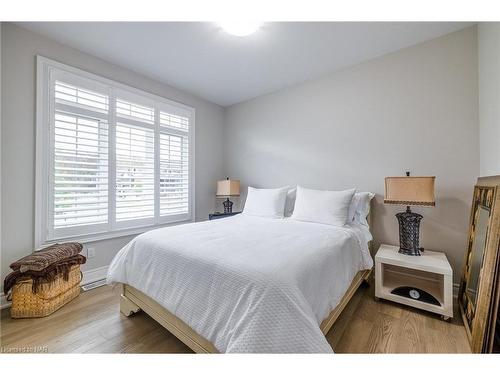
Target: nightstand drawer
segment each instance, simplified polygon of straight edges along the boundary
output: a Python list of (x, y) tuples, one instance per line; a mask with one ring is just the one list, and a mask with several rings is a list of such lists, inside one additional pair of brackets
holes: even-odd
[(427, 250), (423, 251), (421, 256), (411, 256), (398, 253), (398, 247), (389, 245), (381, 245), (375, 257), (375, 260), (385, 264), (391, 264), (397, 266), (406, 267), (411, 269), (437, 273), (441, 274), (452, 275), (452, 269), (444, 253)]

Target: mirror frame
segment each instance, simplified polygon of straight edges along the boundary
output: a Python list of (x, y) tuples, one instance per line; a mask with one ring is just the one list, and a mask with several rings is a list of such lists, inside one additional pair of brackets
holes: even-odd
[[(476, 207), (475, 218), (473, 223), (475, 231), (470, 246), (470, 250), (468, 266), (464, 278), (465, 283), (464, 288), (465, 294), (463, 298), (468, 300), (468, 306), (471, 305), (473, 312), (477, 304), (477, 298), (479, 293), (480, 272), (482, 268), (485, 254), (488, 235), (487, 231), (489, 226), (489, 221), (491, 217), (491, 211), (489, 207), (484, 206), (479, 202)], [(475, 296), (472, 296), (470, 290), (470, 285), (474, 276), (472, 271), (475, 271), (475, 264), (474, 260), (476, 259), (478, 250), (481, 252), (480, 267), (477, 271), (477, 280), (475, 281), (476, 285)], [(486, 232), (483, 240), (478, 237), (479, 224), (481, 210), (485, 210), (486, 215)], [(478, 240), (483, 241), (479, 245), (483, 245), (483, 248), (479, 249), (478, 248)], [(467, 317), (469, 318), (469, 313)]]
[[(491, 308), (494, 304), (498, 304), (498, 300), (494, 296), (494, 291), (499, 278), (496, 276), (499, 253), (500, 235), (500, 176), (479, 177), (474, 189), (471, 211), (467, 246), (458, 296), (458, 303), (471, 346), (472, 352), (479, 353), (488, 351), (489, 344), (486, 339), (491, 336), (489, 332), (491, 328)], [(486, 241), (481, 270), (480, 269), (476, 303), (474, 307), (466, 292), (469, 276), (475, 235), (476, 217), (477, 206), (484, 206), (490, 209)]]

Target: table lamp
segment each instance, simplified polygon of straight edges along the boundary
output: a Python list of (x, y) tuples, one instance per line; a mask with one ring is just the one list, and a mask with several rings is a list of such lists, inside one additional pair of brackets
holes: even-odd
[(229, 199), (231, 197), (236, 197), (240, 195), (240, 180), (231, 180), (227, 176), (226, 180), (218, 181), (217, 184), (217, 189), (216, 196), (220, 198), (227, 198), (223, 203), (224, 209), (224, 213), (231, 213), (233, 204)]
[(435, 177), (410, 177), (408, 172), (406, 172), (406, 177), (385, 177), (385, 192), (384, 203), (389, 204), (398, 204), (407, 206), (406, 211), (396, 214), (399, 224), (400, 247), (399, 252), (406, 255), (419, 256), (423, 250), (419, 245), (419, 230), (420, 222), (423, 216), (417, 213), (411, 212), (410, 206), (435, 206), (434, 187)]

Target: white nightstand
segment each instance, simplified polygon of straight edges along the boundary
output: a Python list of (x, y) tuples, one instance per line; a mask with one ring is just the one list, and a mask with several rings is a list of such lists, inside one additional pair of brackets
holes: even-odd
[[(440, 314), (445, 321), (453, 317), (453, 300), (452, 269), (444, 253), (426, 250), (419, 256), (409, 256), (398, 253), (398, 246), (381, 245), (375, 257), (375, 297), (392, 301)], [(437, 303), (425, 298), (427, 293), (434, 297)]]

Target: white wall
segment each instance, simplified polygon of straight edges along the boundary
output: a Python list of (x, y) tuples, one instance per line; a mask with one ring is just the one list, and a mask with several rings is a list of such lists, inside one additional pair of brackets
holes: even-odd
[[(223, 177), (222, 162), (222, 152), (223, 108), (189, 94), (159, 83), (133, 72), (109, 63), (41, 36), (9, 23), (3, 23), (2, 28), (2, 103), (2, 138), (1, 149), (2, 183), (1, 194), (2, 198), (1, 217), (2, 228), (1, 249), (1, 276), (2, 280), (9, 271), (8, 265), (13, 261), (33, 251), (34, 233), (35, 142), (35, 56), (38, 54), (140, 89), (192, 106), (196, 109), (196, 188), (195, 207), (197, 220), (204, 220), (214, 208), (215, 181)], [(91, 243), (96, 250), (96, 257), (89, 260), (84, 269), (92, 269), (107, 265), (118, 250), (129, 241), (132, 237), (124, 237), (116, 239)]]
[[(446, 250), (458, 278), (465, 246), (472, 187), (479, 172), (479, 145), (476, 28), (471, 28), (343, 70), (322, 78), (230, 107), (226, 111), (213, 104), (66, 46), (8, 23), (0, 26), (2, 86), (1, 174), (1, 278), (5, 277), (10, 262), (32, 251), (34, 218), (35, 55), (39, 54), (156, 94), (196, 107), (196, 218), (202, 220), (213, 208), (214, 182), (226, 175), (241, 179), (243, 184), (266, 187), (297, 183), (316, 188), (339, 189), (354, 186), (377, 193), (374, 209), (375, 219), (373, 230), (377, 242), (398, 243), (397, 224), (394, 214), (403, 208), (382, 205), (383, 177), (400, 174), (409, 169), (415, 175), (437, 175), (437, 207), (414, 209), (424, 215), (421, 231), (422, 245), (429, 248)], [(96, 248), (96, 257), (88, 261), (85, 270), (108, 264), (118, 249), (129, 241), (130, 236), (91, 244)], [(494, 138), (487, 136), (481, 124), (481, 145)], [(487, 29), (480, 25), (480, 49), (485, 40), (481, 35)], [(480, 58), (481, 72), (485, 60)]]
[[(1, 253), (2, 233), (2, 217), (1, 213), (2, 207), (2, 156), (1, 158), (2, 152), (2, 136), (1, 138), (2, 130), (2, 88), (1, 90), (2, 84), (2, 45), (2, 22), (0, 22), (0, 251)], [(1, 254), (0, 257), (0, 269), (2, 264), (1, 259)], [(0, 305), (2, 302), (0, 300)], [(2, 293), (0, 290), (0, 294)]]
[(394, 215), (404, 207), (383, 205), (384, 177), (403, 175), (407, 169), (414, 175), (436, 175), (436, 208), (414, 208), (425, 216), (421, 228), (421, 245), (427, 248), (446, 251), (458, 281), (466, 242), (472, 188), (479, 172), (476, 27), (473, 27), (342, 70), (325, 77), (229, 107), (226, 111), (225, 124), (225, 172), (233, 178), (239, 178), (244, 186), (273, 187), (298, 184), (318, 189), (341, 189), (354, 187), (375, 192), (373, 233), (376, 243), (398, 244), (398, 224)]
[(480, 130), (480, 174), (484, 176), (500, 174), (500, 23), (497, 22), (493, 23), (480, 23), (478, 27), (479, 89), (479, 108)]

